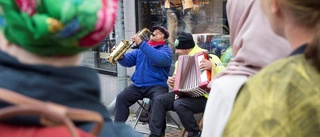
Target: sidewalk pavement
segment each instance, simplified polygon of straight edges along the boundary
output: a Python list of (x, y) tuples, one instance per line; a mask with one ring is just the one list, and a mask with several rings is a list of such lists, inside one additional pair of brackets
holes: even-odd
[[(165, 137), (181, 137), (183, 130), (184, 129), (179, 128), (176, 126), (167, 124), (166, 132), (165, 133)], [(148, 137), (150, 133), (149, 127), (148, 123), (146, 123), (138, 122), (137, 127), (136, 125), (135, 131), (136, 131), (143, 134), (143, 137)], [(127, 124), (131, 126), (132, 127), (134, 126), (136, 118), (136, 115), (134, 114), (130, 114), (130, 115), (126, 123)], [(185, 136), (187, 136), (186, 134)]]

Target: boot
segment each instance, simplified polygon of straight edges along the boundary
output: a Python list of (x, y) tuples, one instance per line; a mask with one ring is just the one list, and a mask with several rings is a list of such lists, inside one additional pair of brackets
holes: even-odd
[(188, 136), (186, 137), (200, 137), (201, 136), (201, 132), (200, 131), (198, 132), (188, 132)]
[(165, 137), (165, 134), (158, 135), (150, 134), (149, 137)]

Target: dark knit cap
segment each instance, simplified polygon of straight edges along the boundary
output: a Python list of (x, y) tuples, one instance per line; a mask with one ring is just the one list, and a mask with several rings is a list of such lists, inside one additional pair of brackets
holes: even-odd
[(155, 26), (151, 28), (153, 29), (153, 31), (157, 29), (165, 35), (165, 37), (163, 37), (167, 39), (169, 37), (169, 33), (167, 29), (161, 26)]
[(195, 42), (194, 42), (192, 34), (184, 32), (180, 32), (182, 33), (179, 33), (179, 35), (175, 42), (175, 48), (178, 49), (190, 49), (194, 47), (195, 46)]

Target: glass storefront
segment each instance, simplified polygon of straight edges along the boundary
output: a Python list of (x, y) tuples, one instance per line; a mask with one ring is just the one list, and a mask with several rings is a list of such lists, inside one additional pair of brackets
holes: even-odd
[[(225, 10), (227, 0), (189, 0), (195, 4), (189, 5), (185, 4), (181, 4), (180, 0), (167, 0), (172, 2), (174, 6), (170, 6), (170, 3), (161, 3), (160, 0), (136, 0), (136, 12), (136, 20), (131, 22), (136, 22), (136, 30), (138, 31), (147, 28), (151, 30), (152, 26), (159, 25), (168, 28), (171, 36), (168, 40), (168, 43), (174, 52), (174, 40), (179, 32), (184, 31), (192, 33), (195, 41), (200, 47), (205, 49), (221, 58), (222, 62), (226, 63), (230, 57), (229, 27), (228, 24)], [(115, 34), (111, 33), (104, 42), (101, 42), (100, 46), (84, 54), (83, 66), (84, 65), (91, 67), (108, 74), (116, 76), (117, 70), (116, 65), (113, 65), (106, 60), (107, 57), (110, 53), (111, 48), (115, 45)], [(186, 4), (188, 0), (183, 0)], [(191, 8), (182, 8), (187, 6)], [(229, 55), (223, 55), (227, 53)]]
[[(168, 0), (162, 4), (159, 0), (139, 0), (138, 5), (138, 30), (145, 28), (151, 28), (156, 25), (165, 26), (169, 30), (170, 36), (168, 40), (168, 43), (174, 52), (174, 42), (179, 32), (183, 31), (190, 32), (193, 36), (195, 41), (201, 48), (206, 49), (211, 53), (215, 54), (219, 57), (230, 58), (230, 56), (223, 56), (229, 47), (230, 43), (229, 30), (226, 14), (226, 4), (227, 0), (185, 0), (182, 2), (186, 3), (191, 2), (191, 5), (181, 3), (181, 0)], [(222, 59), (224, 63), (227, 63), (228, 59)], [(177, 56), (172, 60), (176, 60)]]
[(107, 57), (110, 55), (112, 47), (115, 45), (116, 45), (115, 34), (113, 31), (108, 37), (107, 37), (95, 48), (82, 54), (82, 59), (81, 63), (84, 67), (85, 66), (96, 69), (99, 73), (107, 74), (108, 75), (117, 76), (117, 66), (108, 62)]

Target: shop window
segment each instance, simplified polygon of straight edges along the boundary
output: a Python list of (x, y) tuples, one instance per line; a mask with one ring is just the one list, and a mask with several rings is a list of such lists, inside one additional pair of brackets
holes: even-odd
[[(138, 30), (145, 28), (151, 29), (153, 25), (160, 25), (168, 28), (171, 36), (167, 41), (170, 47), (174, 50), (174, 41), (178, 33), (182, 31), (189, 32), (193, 35), (195, 41), (199, 47), (209, 50), (207, 51), (216, 55), (220, 58), (222, 57), (226, 58), (230, 56), (223, 56), (229, 47), (230, 45), (229, 28), (226, 15), (226, 4), (227, 0), (190, 0), (193, 5), (181, 4), (179, 0), (169, 0), (172, 2), (169, 7), (167, 2), (162, 3), (158, 0), (139, 0), (138, 5)], [(177, 55), (174, 56), (174, 62), (177, 58)], [(184, 0), (185, 3), (188, 3), (188, 0)], [(178, 30), (176, 32), (172, 30)], [(228, 60), (227, 58), (222, 60)], [(189, 8), (184, 8), (185, 7), (191, 7)]]
[(117, 65), (111, 64), (107, 59), (108, 56), (110, 55), (112, 47), (116, 44), (115, 36), (115, 32), (114, 31), (108, 36), (95, 48), (82, 54), (82, 58), (81, 65), (95, 69), (100, 73), (109, 75), (116, 76), (117, 74)]

